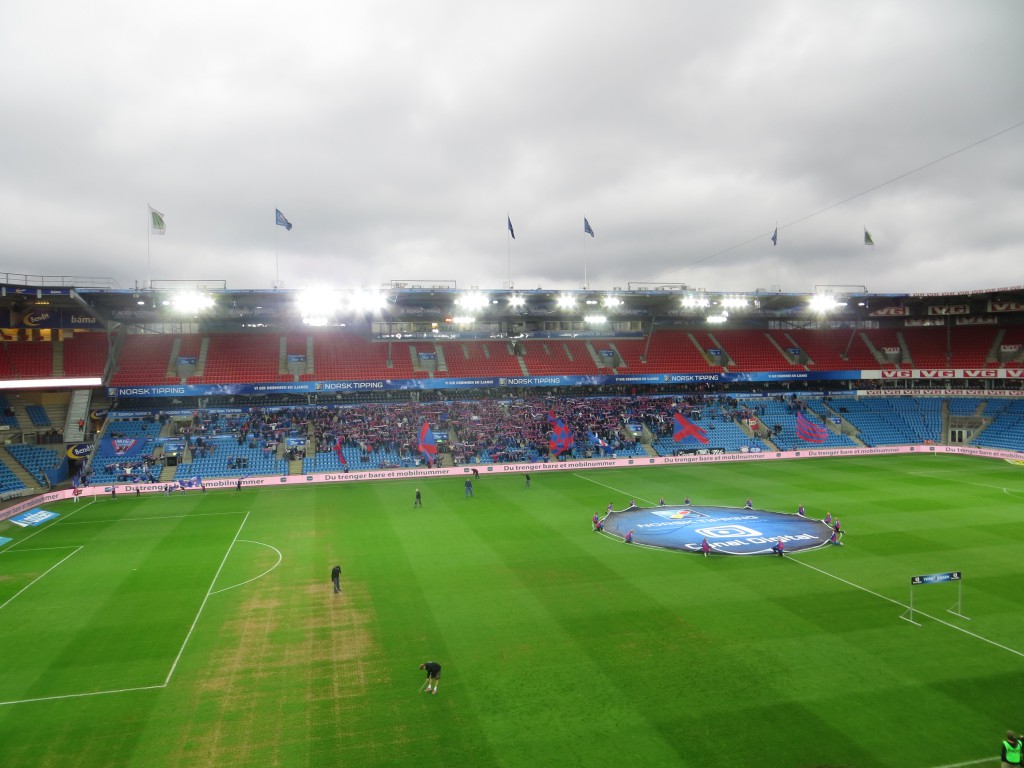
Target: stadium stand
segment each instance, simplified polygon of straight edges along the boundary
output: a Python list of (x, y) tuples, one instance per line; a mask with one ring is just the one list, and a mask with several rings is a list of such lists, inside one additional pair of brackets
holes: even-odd
[(26, 411), (33, 426), (42, 427), (46, 427), (51, 426), (51, 421), (43, 406), (36, 404), (31, 404), (26, 407)]
[(98, 377), (104, 374), (108, 352), (106, 334), (95, 332), (78, 332), (72, 337), (65, 339), (63, 343), (63, 361), (64, 375), (71, 377)]
[(206, 357), (201, 378), (203, 383), (223, 384), (253, 382), (266, 382), (289, 381), (293, 379), (291, 375), (280, 371), (281, 337), (276, 335), (218, 334), (209, 336)]
[(658, 330), (651, 336), (646, 367), (653, 372), (685, 372), (704, 373), (723, 370), (720, 365), (712, 366), (706, 360), (698, 341), (687, 331), (673, 330)]
[(8, 452), (21, 466), (25, 468), (41, 486), (49, 485), (45, 472), (59, 466), (62, 458), (58, 452), (51, 448), (27, 444), (11, 444), (6, 447)]
[(4, 342), (0, 347), (0, 378), (46, 378), (53, 375), (53, 345), (45, 342)]
[(131, 334), (125, 337), (118, 358), (117, 369), (111, 377), (111, 385), (118, 386), (159, 385), (167, 383), (169, 367), (172, 365), (171, 354), (175, 339), (171, 335), (155, 334)]

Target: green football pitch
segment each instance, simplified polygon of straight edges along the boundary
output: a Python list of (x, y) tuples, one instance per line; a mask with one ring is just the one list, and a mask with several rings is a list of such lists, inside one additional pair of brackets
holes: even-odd
[[(998, 745), (1007, 728), (1021, 728), (1020, 689), (1024, 667), (1024, 468), (999, 461), (927, 455), (540, 473), (526, 489), (522, 476), (483, 472), (469, 500), (459, 478), (213, 492), (48, 505), (60, 517), (36, 529), (0, 524), (0, 535), (14, 539), (0, 550), (0, 762), (4, 768), (351, 766), (897, 766), (901, 768), (998, 764)], [(749, 495), (757, 508), (840, 516), (846, 544), (780, 558), (715, 556), (633, 547), (591, 530), (590, 517), (607, 506), (681, 501), (687, 495), (697, 504), (740, 506)], [(963, 582), (918, 586), (913, 594), (916, 625), (900, 619), (909, 606), (911, 575), (962, 571)], [(437, 696), (424, 693), (420, 664), (431, 659), (444, 666)], [(334, 563), (341, 564), (343, 593), (333, 594), (328, 576)], [(423, 509), (412, 508), (415, 487), (423, 493)]]

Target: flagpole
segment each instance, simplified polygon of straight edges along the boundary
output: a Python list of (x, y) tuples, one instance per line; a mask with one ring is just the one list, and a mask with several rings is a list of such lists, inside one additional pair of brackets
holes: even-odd
[(584, 279), (583, 286), (584, 290), (589, 290), (588, 275), (587, 248), (586, 243), (586, 231), (584, 231), (582, 236), (584, 244)]
[(147, 219), (148, 217), (147, 227), (147, 287), (151, 289), (152, 287), (151, 272), (151, 244), (152, 220), (151, 205), (147, 202)]
[[(507, 257), (508, 281), (508, 287), (510, 291), (513, 288), (511, 272), (511, 258), (510, 253), (511, 231), (510, 227), (506, 227)], [(507, 222), (510, 222), (510, 212), (507, 211)]]
[(279, 228), (275, 221), (274, 229), (275, 231), (275, 279), (273, 287), (276, 290), (279, 286), (279, 245), (278, 247)]

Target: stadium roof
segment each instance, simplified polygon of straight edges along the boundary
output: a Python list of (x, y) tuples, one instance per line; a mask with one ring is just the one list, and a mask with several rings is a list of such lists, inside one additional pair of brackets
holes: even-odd
[[(225, 286), (173, 281), (152, 288), (120, 289), (102, 287), (102, 280), (78, 278), (36, 278), (36, 284), (0, 284), (0, 309), (20, 313), (54, 308), (89, 312), (110, 330), (120, 324), (145, 326), (179, 322), (198, 322), (210, 331), (242, 330), (250, 327), (288, 329), (303, 327), (302, 315), (323, 310), (331, 317), (327, 325), (367, 327), (372, 323), (450, 323), (472, 301), (474, 315), (480, 323), (540, 322), (550, 320), (580, 321), (587, 315), (601, 314), (611, 321), (638, 321), (645, 330), (653, 324), (705, 324), (707, 314), (731, 308), (730, 325), (755, 325), (774, 320), (803, 325), (817, 323), (823, 316), (808, 306), (814, 295), (832, 297), (838, 304), (827, 316), (832, 320), (847, 322), (954, 316), (1016, 322), (1024, 309), (1024, 286), (958, 293), (886, 294), (872, 293), (864, 286), (817, 286), (817, 293), (698, 291), (681, 284), (629, 284), (609, 289), (548, 290), (464, 289), (448, 280), (396, 281), (368, 293), (376, 300), (376, 308), (350, 303), (353, 298), (366, 299), (367, 290), (340, 290), (313, 296), (298, 290), (229, 290)], [(204, 310), (182, 309), (178, 299), (186, 292), (202, 294), (210, 304)], [(334, 306), (316, 306), (317, 302), (334, 302)]]

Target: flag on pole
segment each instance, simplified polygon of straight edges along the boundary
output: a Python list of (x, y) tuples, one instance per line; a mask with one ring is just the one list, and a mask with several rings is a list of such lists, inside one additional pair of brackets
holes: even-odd
[(588, 432), (588, 437), (591, 443), (595, 446), (604, 449), (608, 447), (608, 443), (593, 431)]
[(287, 231), (291, 230), (293, 225), (292, 225), (279, 209), (275, 209), (275, 213), (276, 219), (274, 224), (285, 227)]
[(511, 235), (512, 239), (515, 239), (515, 234), (512, 223), (509, 216), (507, 219), (507, 226), (508, 230)]
[(596, 236), (595, 235), (593, 230), (586, 217), (584, 217), (584, 234), (588, 234), (592, 237)]
[(549, 422), (552, 426), (552, 432), (549, 444), (549, 449), (556, 458), (561, 453), (570, 450), (574, 444), (574, 437), (570, 428), (564, 423), (562, 419), (556, 417), (553, 411), (551, 411), (548, 418)]
[(149, 206), (151, 229), (152, 234), (161, 235), (165, 235), (166, 231), (166, 226), (163, 214), (155, 209), (151, 206)]
[(777, 245), (777, 227), (776, 227), (771, 237), (771, 240), (773, 244), (773, 246)]
[(704, 430), (681, 414), (677, 412), (674, 416), (674, 429), (673, 438), (674, 442), (680, 442), (688, 437), (692, 437), (702, 444), (707, 444), (709, 440)]
[(864, 232), (864, 246), (873, 246), (874, 244), (873, 239), (869, 231), (865, 227)]
[(424, 421), (419, 431), (418, 450), (426, 462), (431, 463), (437, 455), (438, 449), (436, 437), (430, 428), (428, 422)]
[(796, 424), (797, 437), (805, 442), (818, 443), (822, 443), (826, 441), (829, 435), (829, 430), (823, 425), (811, 422), (802, 411), (797, 413)]

